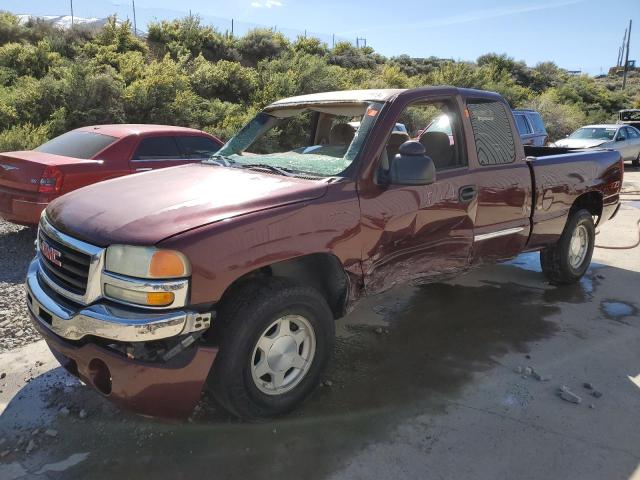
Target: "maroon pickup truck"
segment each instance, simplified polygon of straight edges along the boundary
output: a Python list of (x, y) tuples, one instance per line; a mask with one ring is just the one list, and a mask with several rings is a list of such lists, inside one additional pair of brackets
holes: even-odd
[[(595, 229), (617, 214), (623, 170), (620, 154), (614, 151), (573, 151), (543, 147), (523, 148), (508, 104), (496, 93), (447, 87), (331, 92), (284, 99), (267, 106), (215, 155), (203, 162), (105, 181), (70, 193), (51, 203), (40, 220), (37, 255), (27, 272), (27, 300), (32, 319), (63, 366), (116, 403), (148, 416), (187, 416), (207, 387), (222, 406), (241, 418), (271, 417), (291, 410), (315, 389), (333, 349), (335, 320), (349, 312), (359, 299), (405, 282), (429, 282), (451, 277), (483, 263), (507, 259), (526, 251), (541, 251), (542, 272), (555, 284), (576, 282), (588, 270), (594, 246)], [(436, 131), (417, 136), (434, 118), (444, 113), (450, 118), (451, 133)], [(394, 131), (396, 123), (405, 124), (408, 131)]]

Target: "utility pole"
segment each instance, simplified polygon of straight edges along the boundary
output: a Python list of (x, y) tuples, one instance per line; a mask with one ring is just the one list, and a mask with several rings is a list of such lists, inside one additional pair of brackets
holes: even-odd
[(232, 17), (231, 22), (231, 37), (235, 36), (234, 35), (234, 20)]
[(630, 44), (630, 40), (632, 24), (632, 20), (630, 20), (628, 29), (626, 45), (626, 53), (624, 61), (623, 82), (622, 86), (622, 90), (624, 90), (626, 86), (626, 82), (628, 69), (628, 63)]
[(74, 24), (74, 20), (73, 5), (73, 0), (70, 0), (71, 18), (71, 25), (73, 28)]
[(622, 45), (619, 50), (619, 56), (618, 61), (616, 66), (618, 67), (622, 66), (622, 62), (624, 57), (626, 40), (627, 34), (628, 29), (626, 27), (625, 30), (623, 37)]
[[(618, 52), (616, 67), (619, 67), (621, 63), (622, 49), (622, 47), (619, 47)], [(626, 32), (625, 35), (626, 37)]]
[(135, 0), (132, 0), (133, 14), (133, 20), (134, 34), (137, 38), (137, 30), (136, 15)]

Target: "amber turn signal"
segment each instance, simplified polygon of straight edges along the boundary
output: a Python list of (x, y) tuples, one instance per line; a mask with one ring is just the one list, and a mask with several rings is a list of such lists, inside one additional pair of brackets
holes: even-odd
[(188, 273), (185, 268), (185, 264), (179, 254), (173, 251), (165, 250), (157, 250), (152, 256), (149, 268), (149, 273), (152, 278), (163, 278), (180, 277), (184, 276)]
[(152, 306), (164, 306), (172, 304), (174, 300), (174, 293), (170, 292), (149, 292), (146, 294), (147, 300), (147, 305)]

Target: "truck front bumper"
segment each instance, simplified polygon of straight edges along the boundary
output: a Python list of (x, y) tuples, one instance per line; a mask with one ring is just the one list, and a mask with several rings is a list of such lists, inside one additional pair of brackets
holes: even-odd
[(176, 336), (191, 331), (191, 323), (202, 317), (199, 313), (185, 310), (166, 312), (141, 312), (100, 303), (84, 307), (78, 307), (59, 296), (38, 278), (38, 261), (34, 260), (30, 266), (27, 276), (26, 289), (28, 308), (32, 322), (44, 338), (55, 357), (71, 373), (120, 406), (143, 415), (174, 418), (187, 417), (200, 399), (203, 386), (217, 354), (217, 347), (197, 345), (163, 363), (147, 362), (128, 358), (120, 352), (89, 342), (82, 344), (76, 341), (92, 336), (122, 342), (144, 342)]
[(95, 389), (102, 395), (122, 408), (142, 415), (166, 418), (187, 418), (200, 400), (204, 383), (216, 357), (218, 349), (214, 347), (198, 346), (191, 349), (186, 357), (181, 355), (164, 364), (158, 364), (128, 359), (120, 354), (91, 343), (78, 346), (71, 344), (56, 336), (31, 313), (31, 318), (36, 328), (43, 336), (54, 356), (67, 371)]
[(70, 340), (79, 340), (86, 336), (95, 336), (106, 339), (127, 342), (152, 341), (176, 336), (209, 327), (211, 315), (188, 310), (156, 311), (122, 307), (106, 302), (100, 302), (84, 307), (79, 307), (56, 293), (39, 278), (39, 261), (37, 257), (29, 266), (26, 279), (27, 305), (32, 315), (57, 335)]

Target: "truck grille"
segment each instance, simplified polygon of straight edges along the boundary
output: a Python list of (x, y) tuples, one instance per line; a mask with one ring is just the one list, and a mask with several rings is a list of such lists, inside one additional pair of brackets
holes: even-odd
[(41, 265), (46, 275), (60, 287), (76, 295), (82, 296), (86, 293), (91, 261), (91, 256), (53, 239), (40, 229), (39, 234), (39, 238)]

